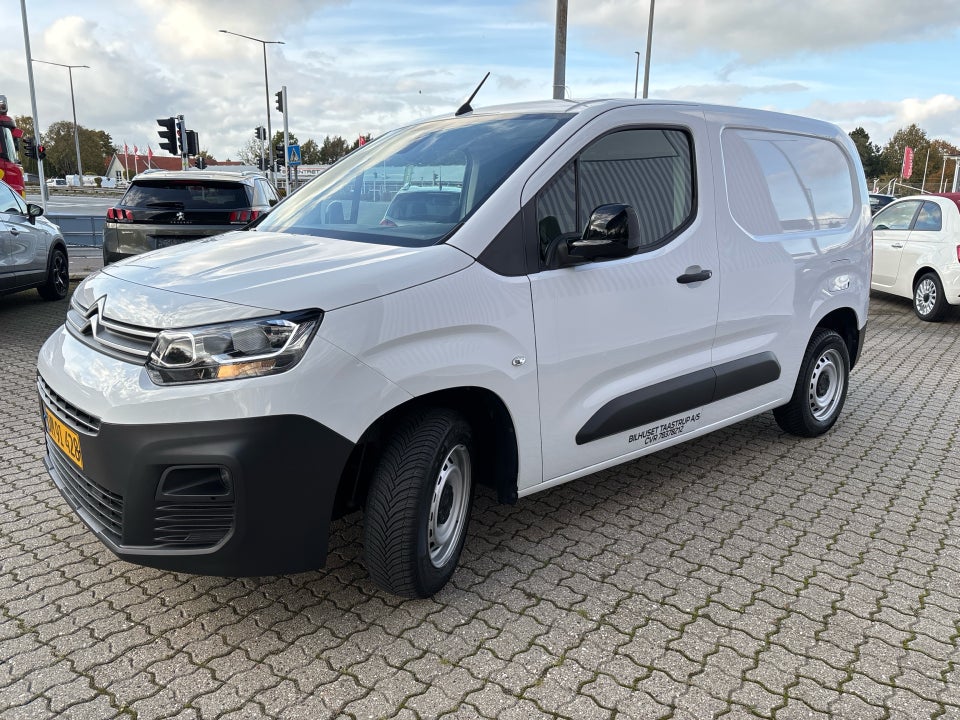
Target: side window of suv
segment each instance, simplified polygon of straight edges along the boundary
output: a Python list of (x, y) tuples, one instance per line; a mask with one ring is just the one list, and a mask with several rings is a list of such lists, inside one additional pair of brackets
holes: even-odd
[(694, 210), (694, 189), (691, 140), (687, 133), (676, 129), (644, 128), (619, 131), (606, 135), (585, 148), (576, 159), (563, 168), (542, 190), (536, 200), (541, 259), (545, 257), (547, 245), (555, 238), (564, 234), (582, 232), (593, 210), (600, 205), (615, 203), (630, 205), (637, 212), (641, 230), (641, 253), (666, 243), (692, 217)]
[(265, 205), (272, 206), (276, 204), (278, 199), (269, 183), (258, 179), (254, 181), (255, 191), (254, 203), (257, 205)]

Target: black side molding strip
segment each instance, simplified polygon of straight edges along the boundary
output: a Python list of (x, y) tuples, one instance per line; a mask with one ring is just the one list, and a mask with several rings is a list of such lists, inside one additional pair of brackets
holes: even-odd
[(735, 395), (777, 380), (780, 376), (781, 369), (774, 353), (767, 351), (658, 383), (629, 393), (609, 401), (592, 416), (576, 435), (576, 443), (580, 445), (613, 435)]

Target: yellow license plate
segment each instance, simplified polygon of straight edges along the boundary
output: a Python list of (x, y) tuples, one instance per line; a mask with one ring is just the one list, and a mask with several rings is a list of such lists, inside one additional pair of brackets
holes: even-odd
[(47, 421), (47, 430), (50, 437), (57, 446), (81, 469), (83, 468), (82, 454), (79, 435), (58, 419), (50, 410), (45, 408)]

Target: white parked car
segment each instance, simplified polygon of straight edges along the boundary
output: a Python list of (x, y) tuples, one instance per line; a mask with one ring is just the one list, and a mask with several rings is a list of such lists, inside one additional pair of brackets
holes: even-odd
[[(331, 519), (362, 509), (365, 565), (378, 585), (400, 595), (428, 596), (442, 588), (455, 570), (465, 540), (475, 485), (489, 485), (505, 503), (770, 411), (787, 432), (809, 437), (827, 432), (839, 417), (865, 335), (869, 297), (871, 224), (867, 190), (853, 141), (835, 125), (775, 113), (683, 103), (610, 100), (590, 102), (553, 101), (466, 111), (398, 129), (354, 151), (247, 229), (134, 256), (87, 278), (73, 295), (66, 321), (40, 350), (38, 386), (47, 436), (47, 468), (67, 501), (110, 550), (129, 561), (185, 572), (248, 576), (300, 571), (324, 565)], [(427, 167), (459, 181), (459, 192), (443, 193), (448, 212), (419, 214), (417, 222), (381, 224), (386, 206), (361, 190), (382, 178), (386, 167), (412, 177)]]
[(960, 305), (960, 194), (911, 196), (903, 198), (888, 205), (873, 218), (874, 253), (871, 285), (872, 289), (912, 299), (915, 312), (921, 320), (936, 321), (942, 319), (950, 306)]

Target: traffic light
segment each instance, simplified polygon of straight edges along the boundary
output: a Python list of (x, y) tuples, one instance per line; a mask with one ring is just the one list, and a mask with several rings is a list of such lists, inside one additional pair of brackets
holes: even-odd
[(32, 159), (37, 159), (36, 140), (32, 137), (24, 137), (22, 140), (24, 156)]
[(199, 154), (198, 132), (191, 130), (187, 130), (187, 155), (193, 156)]
[(45, 160), (46, 156), (46, 150), (44, 145), (37, 144), (36, 147), (36, 158), (40, 161)]
[(159, 144), (160, 148), (172, 155), (179, 155), (178, 140), (178, 134), (177, 119), (172, 117), (157, 120), (158, 125), (162, 128), (157, 134), (163, 139)]
[(262, 141), (266, 139), (266, 130), (263, 126), (258, 126), (255, 130), (255, 138)]
[(276, 107), (278, 111), (282, 113), (284, 112), (283, 92), (282, 90), (275, 93), (276, 99)]
[(286, 158), (285, 157), (285, 151), (283, 143), (279, 143), (274, 146), (275, 154), (275, 160), (278, 166), (282, 166), (285, 165)]
[(206, 159), (202, 156), (198, 155), (194, 162), (195, 167), (201, 170), (205, 169), (207, 165)]

